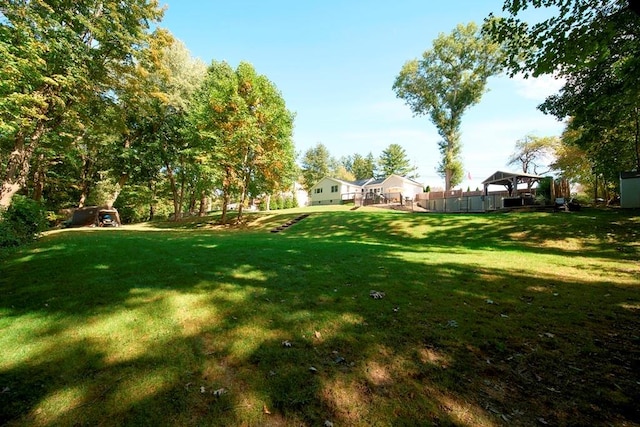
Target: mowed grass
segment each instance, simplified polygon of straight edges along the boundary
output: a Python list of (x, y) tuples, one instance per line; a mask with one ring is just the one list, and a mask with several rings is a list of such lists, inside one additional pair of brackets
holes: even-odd
[[(423, 215), (371, 209), (324, 208), (249, 215), (246, 225), (238, 228), (215, 227), (215, 218), (194, 219), (185, 223), (114, 229), (77, 229), (51, 233), (35, 244), (3, 258), (0, 270), (0, 423), (12, 426), (92, 425), (217, 426), (333, 426), (446, 425), (597, 425), (640, 426), (640, 212), (592, 209), (576, 213), (524, 213), (473, 215)], [(303, 212), (311, 216), (278, 234), (268, 231)]]

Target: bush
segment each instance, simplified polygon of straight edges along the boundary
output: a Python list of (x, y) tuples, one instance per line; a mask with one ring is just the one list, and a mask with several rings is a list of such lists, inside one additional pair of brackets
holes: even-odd
[(47, 229), (48, 217), (43, 205), (33, 200), (21, 195), (15, 195), (9, 208), (5, 211), (0, 213), (0, 247), (17, 246), (26, 243), (35, 239), (39, 233)]
[(114, 206), (118, 210), (122, 223), (126, 224), (143, 222), (149, 220), (150, 209), (150, 205), (154, 203), (154, 219), (167, 219), (173, 212), (173, 206), (171, 200), (153, 197), (155, 196), (146, 186), (131, 185), (125, 187), (119, 196)]
[(545, 177), (540, 180), (536, 193), (537, 193), (536, 202), (542, 201), (544, 205), (545, 204), (549, 204), (552, 202), (551, 197), (551, 193), (552, 193), (551, 189), (553, 185), (553, 177)]
[(275, 196), (272, 196), (270, 202), (270, 209), (273, 210), (278, 210), (281, 208), (280, 203), (280, 198)]
[(293, 198), (291, 197), (287, 197), (284, 199), (283, 208), (286, 209), (290, 209), (294, 207), (293, 202)]

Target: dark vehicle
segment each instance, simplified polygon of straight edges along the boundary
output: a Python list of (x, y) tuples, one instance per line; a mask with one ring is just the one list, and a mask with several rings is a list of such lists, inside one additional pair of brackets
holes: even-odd
[(118, 227), (120, 223), (116, 220), (118, 212), (114, 210), (103, 209), (98, 212), (98, 225), (101, 227)]

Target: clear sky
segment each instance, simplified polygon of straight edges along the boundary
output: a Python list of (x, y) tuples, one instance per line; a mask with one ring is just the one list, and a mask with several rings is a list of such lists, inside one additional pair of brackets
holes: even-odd
[[(433, 39), (440, 33), (450, 33), (458, 23), (481, 22), (491, 11), (499, 15), (503, 2), (498, 0), (192, 0), (160, 0), (167, 8), (161, 25), (186, 44), (192, 55), (207, 63), (223, 59), (235, 67), (241, 61), (251, 62), (259, 73), (267, 76), (280, 90), (290, 110), (296, 113), (294, 140), (297, 152), (301, 154), (320, 142), (327, 146), (332, 156), (338, 158), (356, 153), (378, 157), (385, 148), (394, 143), (403, 147), (420, 174), (419, 181), (432, 187), (444, 186), (444, 181), (435, 171), (440, 158), (437, 143), (440, 139), (434, 126), (426, 116), (414, 117), (409, 108), (394, 95), (392, 85), (403, 64), (431, 48)], [(460, 187), (473, 189), (496, 170), (515, 170), (506, 166), (507, 159), (512, 152), (516, 141), (528, 134), (539, 136), (559, 136), (565, 125), (535, 109), (547, 96), (559, 90), (558, 82), (551, 79), (523, 80), (499, 76), (489, 79), (488, 90), (481, 102), (469, 109), (463, 117), (462, 136), (465, 179)]]

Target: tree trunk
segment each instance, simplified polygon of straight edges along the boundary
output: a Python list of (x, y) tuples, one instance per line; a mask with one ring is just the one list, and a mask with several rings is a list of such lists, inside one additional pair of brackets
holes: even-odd
[[(181, 214), (185, 198), (184, 195), (185, 195), (186, 177), (185, 173), (184, 172), (184, 161), (180, 173), (180, 183), (179, 200), (179, 204), (178, 208)], [(180, 215), (180, 220), (182, 216)]]
[(202, 190), (200, 196), (200, 201), (198, 217), (204, 217), (206, 212), (206, 191)]
[(189, 214), (192, 215), (195, 213), (195, 208), (196, 204), (199, 200), (196, 199), (196, 195), (194, 191), (192, 191), (191, 193), (190, 191), (189, 208)]
[(165, 166), (167, 170), (167, 175), (169, 180), (173, 198), (174, 212), (174, 221), (178, 221), (181, 215), (181, 210), (180, 208), (181, 204), (181, 200), (179, 200), (179, 196), (177, 188), (175, 176), (172, 168), (169, 164), (165, 162)]
[(85, 206), (86, 201), (89, 196), (90, 190), (90, 181), (89, 177), (91, 176), (91, 161), (90, 156), (86, 155), (82, 156), (83, 161), (82, 174), (81, 178), (82, 186), (82, 190), (78, 204), (78, 207), (81, 208)]
[(154, 184), (151, 180), (148, 184), (148, 187), (151, 193), (152, 200), (149, 205), (149, 212), (148, 219), (149, 221), (153, 221), (155, 214), (155, 205), (153, 201), (155, 200), (155, 189)]
[[(124, 186), (128, 180), (129, 176), (128, 172), (123, 171), (120, 176), (111, 197), (107, 202), (107, 206), (110, 210), (115, 203)], [(128, 138), (125, 140), (123, 148), (126, 149), (130, 149), (132, 141)]]
[(107, 208), (111, 209), (115, 203), (124, 186), (129, 178), (129, 173), (123, 172), (119, 178), (116, 184), (115, 189), (111, 196), (111, 198), (106, 201)]
[(223, 196), (222, 207), (222, 211), (220, 221), (224, 225), (226, 222), (226, 218), (228, 210), (228, 205), (230, 200), (231, 180), (231, 172), (229, 167), (226, 167), (225, 169), (222, 188)]
[(449, 191), (451, 188), (452, 170), (448, 167), (446, 167), (445, 172), (445, 191)]
[(5, 174), (0, 189), (0, 207), (7, 208), (11, 203), (12, 197), (24, 186), (29, 173), (31, 159), (40, 139), (45, 131), (45, 125), (44, 121), (38, 121), (35, 130), (31, 135), (29, 143), (25, 145), (25, 135), (21, 133), (17, 135), (14, 146), (14, 151), (10, 154)]
[(44, 154), (40, 154), (38, 157), (37, 165), (33, 180), (34, 182), (34, 190), (32, 198), (36, 201), (40, 202), (42, 200), (44, 189), (46, 177), (46, 173), (45, 162)]
[(230, 199), (230, 197), (227, 190), (223, 190), (223, 194), (222, 209), (220, 220), (221, 223), (224, 224), (226, 223), (226, 218), (228, 210), (228, 206)]
[(636, 164), (636, 170), (640, 172), (640, 110), (637, 106), (635, 109), (635, 144)]

